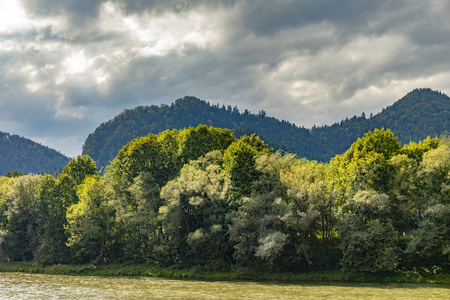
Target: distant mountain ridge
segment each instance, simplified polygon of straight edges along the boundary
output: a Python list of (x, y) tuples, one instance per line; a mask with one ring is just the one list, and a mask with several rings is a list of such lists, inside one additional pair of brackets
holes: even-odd
[(281, 149), (295, 153), (301, 157), (323, 161), (327, 161), (337, 154), (343, 153), (357, 138), (363, 136), (365, 132), (379, 128), (390, 128), (399, 138), (404, 143), (423, 140), (428, 136), (439, 136), (443, 133), (450, 130), (450, 98), (445, 94), (426, 88), (414, 90), (381, 112), (368, 118), (364, 115), (343, 120), (330, 126), (314, 127), (310, 129), (299, 127), (286, 121), (268, 117), (264, 111), (252, 115), (247, 109), (241, 114), (236, 107), (213, 105), (194, 97), (187, 96), (177, 100), (172, 105), (150, 106), (142, 106), (126, 110), (114, 118), (100, 125), (86, 140), (83, 146), (83, 154), (89, 155), (96, 161), (98, 166), (104, 166), (117, 155), (118, 151), (128, 142), (137, 137), (152, 133), (156, 134), (167, 129), (179, 129), (202, 124), (218, 127), (231, 129), (237, 137), (246, 134), (256, 133), (274, 149)]
[(9, 171), (19, 171), (25, 173), (40, 173), (57, 171), (68, 163), (70, 159), (57, 151), (25, 138), (17, 135), (13, 135), (4, 132), (0, 132), (0, 176), (3, 175)]
[(322, 142), (324, 148), (319, 154), (318, 158), (321, 160), (327, 160), (337, 154), (343, 153), (358, 137), (362, 137), (366, 131), (372, 131), (376, 128), (387, 128), (391, 129), (403, 144), (422, 141), (429, 136), (434, 137), (438, 137), (447, 132), (450, 132), (450, 98), (443, 93), (426, 88), (413, 90), (390, 106), (386, 107), (379, 113), (368, 118), (364, 116), (359, 117), (355, 116), (349, 119), (344, 120), (331, 126), (323, 126), (312, 130), (312, 135)]

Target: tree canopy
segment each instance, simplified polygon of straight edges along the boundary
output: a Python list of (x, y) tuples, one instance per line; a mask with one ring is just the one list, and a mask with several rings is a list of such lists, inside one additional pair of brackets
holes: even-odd
[(240, 268), (285, 271), (340, 269), (362, 272), (390, 272), (398, 270), (450, 270), (450, 144), (447, 139), (427, 138), (417, 143), (402, 144), (390, 129), (377, 129), (368, 132), (352, 144), (347, 151), (326, 163), (299, 158), (295, 155), (273, 150), (257, 135), (243, 136), (237, 139), (230, 130), (201, 125), (181, 130), (171, 130), (138, 138), (123, 146), (104, 175), (97, 173), (94, 161), (89, 156), (80, 156), (69, 162), (58, 177), (30, 174), (0, 178), (0, 261), (30, 261), (42, 264), (79, 263), (149, 263), (162, 266), (202, 266), (212, 269)]

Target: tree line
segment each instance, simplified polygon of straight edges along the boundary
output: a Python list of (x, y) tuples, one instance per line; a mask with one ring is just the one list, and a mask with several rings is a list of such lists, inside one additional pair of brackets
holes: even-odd
[(391, 130), (377, 129), (354, 142), (344, 154), (336, 156), (328, 163), (300, 159), (293, 154), (274, 152), (257, 135), (243, 136), (237, 140), (230, 130), (202, 125), (181, 130), (169, 130), (135, 139), (122, 148), (103, 175), (97, 173), (94, 161), (86, 155), (76, 157), (65, 166), (59, 176), (24, 174), (0, 178), (0, 261), (31, 261), (42, 264), (81, 263), (101, 264), (119, 262), (148, 263), (164, 266), (206, 266), (216, 269), (235, 267), (291, 271), (325, 269), (340, 269), (372, 272), (419, 268), (448, 269), (450, 258), (450, 142), (445, 138), (428, 138), (419, 143), (410, 143), (403, 146)]

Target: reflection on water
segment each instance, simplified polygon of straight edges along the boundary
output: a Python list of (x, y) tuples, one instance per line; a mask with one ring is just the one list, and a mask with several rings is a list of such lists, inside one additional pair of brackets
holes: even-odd
[(136, 277), (105, 277), (71, 276), (12, 273), (0, 273), (0, 299), (7, 299), (361, 299), (450, 299), (450, 285), (404, 284), (340, 284), (320, 283), (288, 284), (264, 282), (230, 281), (210, 281), (176, 280), (156, 278)]

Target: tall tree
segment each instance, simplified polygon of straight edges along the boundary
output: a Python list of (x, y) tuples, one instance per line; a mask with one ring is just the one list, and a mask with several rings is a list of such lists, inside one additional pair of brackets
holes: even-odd
[(40, 243), (38, 249), (36, 250), (34, 260), (41, 263), (50, 264), (67, 263), (69, 260), (69, 255), (66, 244), (68, 237), (67, 233), (64, 227), (67, 225), (66, 216), (66, 202), (64, 190), (60, 188), (60, 181), (56, 180), (52, 177), (48, 175), (41, 179), (38, 200), (38, 228), (40, 239)]
[(6, 228), (6, 233), (3, 237), (1, 246), (10, 261), (28, 261), (33, 259), (35, 251), (40, 244), (38, 229), (38, 211), (39, 183), (42, 177), (39, 175), (27, 175), (16, 178), (13, 188), (8, 192), (8, 209), (6, 213), (8, 217)]
[(249, 136), (243, 136), (228, 147), (224, 153), (224, 162), (223, 166), (225, 170), (229, 175), (231, 179), (232, 191), (236, 200), (242, 197), (250, 196), (252, 191), (252, 185), (258, 178), (260, 174), (256, 169), (255, 164), (256, 158), (260, 155), (272, 153), (272, 151), (257, 135), (253, 135)]
[(77, 185), (79, 185), (83, 182), (85, 178), (91, 175), (95, 175), (97, 173), (96, 168), (95, 162), (87, 155), (82, 156), (78, 155), (77, 157), (73, 159), (62, 169), (61, 174), (63, 175), (67, 175), (74, 180)]
[(208, 261), (230, 259), (226, 243), (227, 225), (226, 216), (229, 210), (227, 202), (229, 179), (222, 169), (222, 152), (217, 150), (211, 152), (200, 158), (185, 165), (176, 179), (170, 182), (162, 189), (161, 195), (167, 204), (161, 208), (164, 233), (169, 237), (167, 241), (171, 250), (177, 254), (177, 259), (183, 261), (189, 260), (204, 263)]
[(106, 261), (109, 248), (113, 242), (112, 224), (114, 219), (114, 211), (109, 202), (112, 197), (112, 192), (109, 186), (104, 179), (97, 176), (90, 176), (85, 179), (78, 189), (78, 194), (79, 202), (69, 207), (67, 213), (68, 226), (67, 226), (69, 234), (68, 245), (72, 251), (75, 261), (82, 263), (93, 262), (97, 263)]

